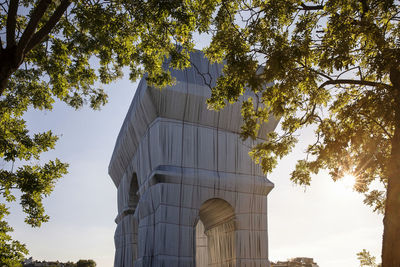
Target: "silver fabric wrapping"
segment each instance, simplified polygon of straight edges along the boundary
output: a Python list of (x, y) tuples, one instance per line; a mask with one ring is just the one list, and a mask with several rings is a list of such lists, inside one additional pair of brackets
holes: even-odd
[[(195, 52), (190, 57), (195, 67), (181, 71), (171, 70), (172, 75), (176, 78), (176, 84), (161, 90), (149, 87), (143, 77), (140, 83), (118, 137), (109, 167), (109, 173), (118, 190), (118, 215), (116, 219), (117, 227), (115, 238), (116, 253), (114, 266), (199, 266), (269, 266), (268, 255), (267, 212), (267, 195), (274, 185), (262, 173), (259, 167), (252, 162), (248, 155), (249, 150), (258, 140), (241, 140), (239, 134), (242, 121), (240, 114), (240, 103), (229, 105), (223, 110), (218, 112), (208, 110), (205, 101), (210, 95), (210, 89), (205, 84), (205, 80), (213, 84), (222, 72), (222, 65), (210, 64), (201, 52)], [(277, 122), (272, 116), (269, 121), (262, 126), (259, 133), (260, 138), (276, 128)]]

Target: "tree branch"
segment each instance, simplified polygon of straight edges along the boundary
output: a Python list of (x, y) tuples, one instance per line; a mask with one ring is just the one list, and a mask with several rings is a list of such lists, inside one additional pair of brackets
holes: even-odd
[(18, 62), (19, 61), (22, 60), (23, 56), (23, 52), (24, 53), (28, 43), (32, 37), (40, 20), (43, 16), (51, 2), (51, 0), (40, 0), (40, 1), (34, 10), (32, 14), (29, 22), (19, 41), (18, 46), (16, 58)]
[(0, 194), (4, 193), (6, 190), (7, 189), (20, 189), (16, 186), (12, 186), (5, 188), (6, 187), (1, 187), (0, 190)]
[(391, 139), (393, 138), (392, 134), (390, 134), (386, 128), (385, 127), (385, 126), (380, 123), (375, 119), (367, 114), (366, 114), (362, 112), (360, 112), (360, 115), (362, 115), (371, 120), (378, 126), (380, 127), (390, 140)]
[(361, 75), (361, 71), (360, 66), (356, 66), (345, 70), (336, 76), (337, 79), (342, 75), (346, 73), (355, 69), (359, 69)]
[(369, 11), (369, 7), (366, 1), (367, 0), (363, 0), (359, 1), (362, 3), (362, 9), (361, 18), (363, 18), (365, 14)]
[(393, 87), (387, 84), (376, 82), (360, 80), (342, 79), (338, 79), (336, 80), (330, 80), (326, 81), (319, 86), (319, 88), (322, 88), (328, 85), (348, 84), (356, 85), (360, 85), (376, 87), (380, 86), (388, 89), (392, 89)]
[(299, 64), (304, 68), (321, 76), (329, 80), (333, 80), (333, 78), (326, 74), (320, 71), (319, 71), (307, 66), (308, 65), (301, 63), (303, 62), (296, 62)]
[(55, 26), (67, 9), (70, 4), (71, 4), (71, 0), (62, 0), (60, 4), (56, 9), (53, 14), (47, 22), (40, 30), (35, 33), (27, 45), (26, 50), (26, 51), (30, 51), (32, 49), (37, 45), (43, 41), (43, 40), (50, 32)]
[(15, 41), (16, 19), (18, 8), (19, 0), (10, 0), (10, 2), (7, 17), (6, 36), (7, 48), (9, 48), (15, 46), (16, 42)]
[(308, 113), (308, 109), (307, 107), (307, 111), (301, 119), (300, 117), (300, 125), (302, 125), (306, 124), (309, 120), (311, 118), (315, 115), (314, 114), (316, 108), (316, 104), (314, 103), (312, 107), (311, 113), (307, 114)]
[(323, 10), (323, 5), (321, 5), (309, 6), (303, 3), (301, 3), (302, 10), (310, 11), (317, 10)]

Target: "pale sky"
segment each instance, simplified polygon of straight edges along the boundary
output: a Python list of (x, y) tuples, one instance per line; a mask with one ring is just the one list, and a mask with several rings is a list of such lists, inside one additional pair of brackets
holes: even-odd
[[(45, 208), (51, 219), (40, 228), (35, 229), (28, 226), (23, 222), (24, 216), (19, 205), (14, 205), (8, 218), (15, 231), (12, 237), (26, 244), (32, 257), (37, 260), (77, 261), (81, 259), (94, 259), (99, 267), (108, 267), (113, 265), (114, 249), (113, 237), (116, 226), (114, 219), (117, 214), (116, 188), (107, 172), (108, 165), (118, 133), (137, 86), (126, 78), (103, 88), (109, 93), (109, 103), (99, 111), (94, 111), (87, 108), (75, 111), (62, 103), (57, 103), (53, 111), (41, 112), (30, 112), (24, 116), (33, 132), (50, 130), (61, 136), (55, 150), (44, 154), (43, 160), (57, 157), (70, 164), (69, 173), (57, 183), (55, 190), (45, 201)], [(345, 183), (332, 181), (325, 172), (313, 177), (312, 185), (306, 189), (292, 184), (288, 178), (293, 169), (296, 161), (302, 157), (306, 142), (313, 133), (309, 130), (305, 130), (300, 137), (301, 142), (291, 154), (281, 161), (273, 173), (267, 177), (276, 185), (269, 195), (269, 260), (274, 261), (295, 257), (312, 257), (320, 267), (359, 266), (356, 253), (365, 248), (380, 260), (380, 254), (383, 228), (382, 223), (383, 215), (378, 215), (362, 203), (363, 196), (355, 192)]]

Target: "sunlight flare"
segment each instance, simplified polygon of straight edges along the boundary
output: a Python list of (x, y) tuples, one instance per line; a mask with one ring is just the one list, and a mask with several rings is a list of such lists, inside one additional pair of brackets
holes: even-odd
[(356, 178), (353, 174), (347, 173), (346, 172), (343, 177), (339, 179), (339, 183), (341, 183), (344, 187), (345, 189), (349, 189), (353, 190), (356, 182)]

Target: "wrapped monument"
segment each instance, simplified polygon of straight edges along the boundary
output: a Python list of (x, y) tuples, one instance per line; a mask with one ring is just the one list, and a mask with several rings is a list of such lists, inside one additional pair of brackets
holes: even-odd
[[(219, 112), (208, 110), (205, 101), (210, 95), (210, 90), (205, 81), (213, 83), (222, 74), (222, 66), (218, 64), (210, 64), (201, 52), (191, 53), (191, 62), (196, 66), (183, 70), (171, 70), (172, 76), (176, 78), (176, 84), (161, 90), (147, 86), (145, 78), (141, 80), (118, 137), (109, 167), (109, 173), (118, 190), (118, 215), (116, 219), (117, 227), (115, 234), (115, 266), (172, 266), (196, 267), (211, 266), (269, 266), (268, 255), (267, 212), (267, 195), (274, 185), (263, 175), (261, 169), (251, 161), (248, 152), (257, 140), (242, 141), (239, 135), (242, 120), (240, 114), (240, 103), (229, 105), (223, 110)], [(259, 131), (260, 138), (276, 127), (277, 121), (272, 117)]]

